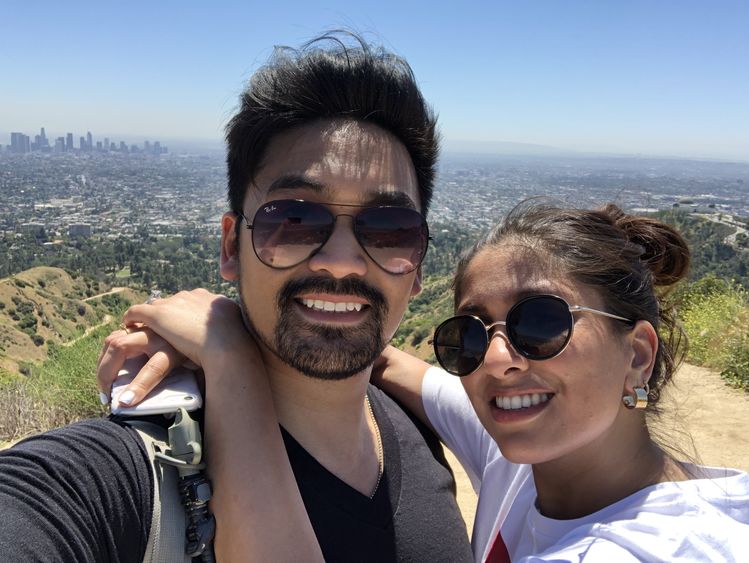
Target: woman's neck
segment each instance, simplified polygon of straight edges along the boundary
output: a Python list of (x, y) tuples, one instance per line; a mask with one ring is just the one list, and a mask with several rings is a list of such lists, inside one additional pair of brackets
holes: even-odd
[(690, 479), (685, 471), (653, 442), (643, 423), (634, 433), (630, 432), (626, 438), (622, 436), (609, 436), (603, 439), (604, 443), (596, 441), (561, 458), (533, 465), (533, 474), (538, 496), (538, 508), (543, 515), (555, 519), (572, 519), (587, 516), (656, 483)]

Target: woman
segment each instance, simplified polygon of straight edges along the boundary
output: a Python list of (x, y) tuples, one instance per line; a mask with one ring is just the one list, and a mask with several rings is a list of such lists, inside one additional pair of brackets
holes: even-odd
[[(527, 203), (515, 209), (486, 239), (476, 245), (460, 262), (454, 282), (456, 316), (438, 326), (434, 339), (436, 358), (451, 375), (390, 347), (379, 364), (377, 383), (396, 396), (435, 429), (481, 487), (472, 544), (476, 561), (559, 560), (668, 560), (672, 559), (737, 560), (749, 526), (749, 476), (738, 471), (702, 467), (675, 459), (651, 438), (645, 414), (656, 411), (661, 392), (672, 376), (684, 342), (662, 297), (667, 289), (686, 275), (690, 256), (684, 239), (670, 227), (651, 219), (628, 216), (612, 205), (596, 211), (562, 209)], [(240, 496), (247, 475), (235, 467), (232, 473), (221, 476), (222, 485)], [(241, 524), (224, 523), (225, 537), (242, 537)]]
[(662, 296), (668, 288), (686, 275), (690, 255), (684, 239), (670, 227), (654, 220), (626, 215), (612, 204), (598, 211), (567, 210), (530, 204), (517, 207), (486, 239), (475, 246), (460, 262), (454, 283), (456, 316), (440, 324), (434, 335), (435, 354), (445, 369), (461, 378), (451, 378), (394, 349), (389, 349), (381, 386), (406, 400), (409, 407), (427, 419), (472, 475), (479, 479), (481, 488), (472, 542), (477, 561), (531, 560), (738, 560), (745, 552), (745, 534), (749, 532), (749, 477), (738, 471), (701, 467), (674, 459), (649, 433), (646, 415), (655, 411), (663, 388), (670, 381), (685, 343)]

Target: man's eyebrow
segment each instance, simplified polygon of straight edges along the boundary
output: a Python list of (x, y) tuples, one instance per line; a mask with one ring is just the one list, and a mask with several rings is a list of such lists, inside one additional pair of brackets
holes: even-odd
[(378, 192), (367, 199), (367, 205), (404, 207), (412, 209), (416, 209), (416, 206), (414, 202), (406, 193), (397, 191), (389, 191), (387, 192)]
[(326, 185), (316, 181), (306, 176), (298, 174), (286, 174), (279, 177), (272, 182), (267, 191), (267, 193), (271, 193), (275, 191), (296, 189), (303, 188), (310, 189), (318, 192), (322, 192), (326, 189)]
[[(308, 189), (319, 193), (323, 193), (328, 190), (328, 186), (304, 175), (298, 174), (284, 174), (273, 181), (266, 192), (269, 194), (275, 191), (299, 189)], [(398, 191), (384, 191), (380, 192), (376, 192), (366, 199), (365, 205), (380, 206), (391, 206), (404, 207), (412, 209), (416, 209), (415, 203), (406, 193)]]

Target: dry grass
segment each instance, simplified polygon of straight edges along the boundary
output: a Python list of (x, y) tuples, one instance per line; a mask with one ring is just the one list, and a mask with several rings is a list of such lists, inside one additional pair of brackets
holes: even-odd
[(45, 393), (35, 388), (26, 381), (21, 378), (4, 383), (0, 388), (0, 434), (0, 441), (15, 441), (29, 435), (73, 422), (79, 417), (68, 410), (62, 405), (49, 400)]

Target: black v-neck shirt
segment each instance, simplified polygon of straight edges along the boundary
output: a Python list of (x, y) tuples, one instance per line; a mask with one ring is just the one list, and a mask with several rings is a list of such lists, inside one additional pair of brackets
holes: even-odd
[(327, 562), (443, 561), (448, 562), (473, 561), (464, 524), (454, 497), (454, 483), (448, 470), (434, 457), (423, 436), (408, 416), (384, 393), (370, 385), (368, 395), (383, 443), (384, 471), (376, 491), (371, 499), (348, 485), (321, 465), (286, 431), (282, 431), (288, 455), (306, 508), (324, 556)]

